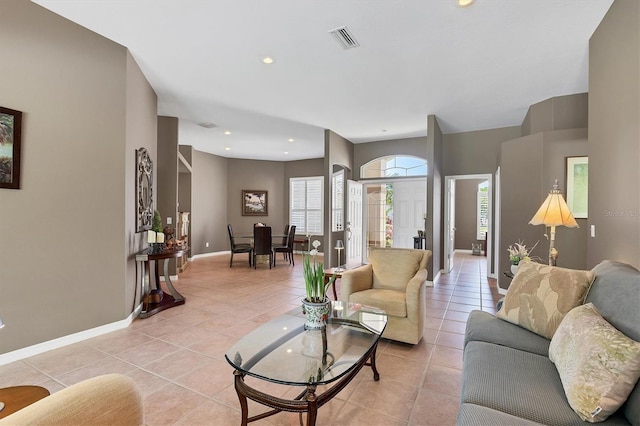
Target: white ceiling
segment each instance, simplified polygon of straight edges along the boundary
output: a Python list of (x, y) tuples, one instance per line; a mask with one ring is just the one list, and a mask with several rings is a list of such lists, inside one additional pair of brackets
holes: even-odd
[[(35, 0), (33, 1), (128, 48), (158, 95), (158, 114), (180, 118), (180, 143), (220, 156), (284, 161), (323, 157), (324, 129), (332, 130), (355, 143), (421, 136), (426, 136), (426, 115), (435, 114), (445, 134), (521, 124), (529, 105), (554, 96), (588, 91), (588, 40), (614, 0), (478, 0), (470, 8), (459, 8), (452, 0)], [(327, 31), (346, 24), (361, 46), (344, 51)], [(261, 60), (266, 54), (276, 59), (273, 65), (264, 65)], [(205, 130), (196, 123), (213, 122), (219, 127)]]

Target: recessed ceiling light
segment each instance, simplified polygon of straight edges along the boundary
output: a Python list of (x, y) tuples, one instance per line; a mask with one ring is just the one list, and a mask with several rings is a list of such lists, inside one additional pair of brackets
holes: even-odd
[(294, 142), (294, 139), (293, 138), (289, 138), (288, 141), (289, 142)]
[(460, 7), (467, 7), (472, 5), (475, 1), (476, 0), (457, 0), (457, 5)]
[(284, 151), (284, 154), (287, 155), (288, 153), (288, 151)]
[(225, 149), (224, 147), (225, 151), (229, 151), (232, 149), (229, 147), (225, 147)]
[(272, 64), (274, 63), (274, 59), (272, 57), (266, 56), (261, 61), (265, 64)]
[(231, 133), (232, 132), (227, 130), (225, 131), (224, 132), (225, 135), (230, 135)]

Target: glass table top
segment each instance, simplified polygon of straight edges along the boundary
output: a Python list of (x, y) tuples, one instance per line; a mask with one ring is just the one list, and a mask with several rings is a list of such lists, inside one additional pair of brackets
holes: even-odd
[(337, 301), (332, 303), (331, 313), (326, 328), (321, 330), (304, 330), (305, 319), (301, 306), (262, 325), (245, 336), (232, 346), (225, 354), (227, 361), (236, 369), (251, 376), (278, 383), (290, 385), (325, 384), (338, 379), (353, 368), (371, 349), (378, 341), (387, 323), (387, 317), (384, 311), (377, 308)]

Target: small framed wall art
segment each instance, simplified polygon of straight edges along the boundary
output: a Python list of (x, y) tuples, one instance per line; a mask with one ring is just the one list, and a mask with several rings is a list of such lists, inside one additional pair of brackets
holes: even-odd
[(567, 204), (576, 219), (588, 217), (588, 156), (582, 156), (580, 157), (566, 157), (566, 183), (567, 191), (566, 198)]
[(20, 189), (20, 164), (22, 112), (7, 108), (0, 107), (0, 188)]
[(242, 190), (242, 216), (268, 216), (268, 191), (264, 190)]

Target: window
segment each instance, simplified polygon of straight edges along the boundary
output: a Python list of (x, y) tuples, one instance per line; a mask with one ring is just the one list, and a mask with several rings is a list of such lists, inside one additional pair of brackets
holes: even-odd
[(296, 225), (296, 233), (302, 234), (319, 235), (323, 235), (323, 177), (294, 178), (290, 178), (290, 214), (289, 219), (290, 225)]
[(407, 156), (390, 156), (379, 158), (371, 161), (361, 167), (361, 178), (399, 177), (422, 176), (427, 176), (427, 165), (425, 160), (417, 157)]
[(343, 231), (344, 217), (344, 170), (341, 170), (333, 174), (332, 179), (332, 231), (334, 232)]
[(488, 191), (488, 182), (483, 182), (478, 185), (477, 198), (477, 240), (484, 240), (485, 236), (488, 231), (488, 210), (489, 206)]

